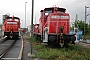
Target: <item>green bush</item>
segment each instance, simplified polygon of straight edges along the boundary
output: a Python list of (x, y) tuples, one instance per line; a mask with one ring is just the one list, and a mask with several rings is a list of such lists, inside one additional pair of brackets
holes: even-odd
[(35, 57), (40, 58), (46, 59), (49, 60), (90, 60), (90, 49), (89, 48), (85, 48), (77, 45), (74, 45), (70, 44), (68, 48), (53, 48), (49, 46), (45, 46), (41, 44), (38, 40), (35, 39), (35, 36), (33, 39), (33, 44), (36, 50), (37, 50), (37, 54), (36, 52)]

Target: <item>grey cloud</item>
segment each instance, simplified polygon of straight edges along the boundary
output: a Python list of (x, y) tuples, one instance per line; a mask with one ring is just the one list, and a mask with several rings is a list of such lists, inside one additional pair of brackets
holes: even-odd
[[(89, 6), (90, 7), (90, 0), (85, 1), (87, 0), (65, 0), (63, 1), (59, 1), (58, 0), (57, 5), (62, 7), (62, 6), (66, 8), (68, 13), (69, 13), (71, 17), (71, 22), (73, 18), (74, 19), (75, 19), (75, 15), (78, 14), (78, 19), (80, 20), (84, 20), (85, 7), (85, 6)], [(90, 11), (90, 10), (88, 11), (89, 13)], [(90, 9), (90, 8), (89, 8), (89, 9)]]

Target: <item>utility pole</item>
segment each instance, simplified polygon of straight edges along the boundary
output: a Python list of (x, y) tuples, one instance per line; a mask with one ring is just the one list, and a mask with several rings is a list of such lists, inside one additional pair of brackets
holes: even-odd
[(21, 20), (22, 22), (22, 29), (23, 27), (23, 20)]
[(34, 10), (34, 0), (32, 0), (32, 8), (31, 21), (31, 27), (30, 36), (31, 34), (30, 39), (30, 53), (28, 53), (29, 58), (30, 57), (35, 56), (35, 53), (34, 55), (32, 51), (33, 49), (32, 41), (33, 39), (33, 18), (34, 12), (33, 14)]
[(28, 2), (25, 2), (25, 29), (26, 27), (26, 3)]
[(78, 14), (76, 14), (76, 22), (78, 19)]
[(90, 28), (90, 19), (89, 21), (89, 30)]
[(36, 14), (35, 16), (35, 25), (36, 23)]
[(32, 0), (32, 15), (31, 19), (32, 17), (31, 22), (31, 40), (30, 38), (31, 44), (31, 55), (32, 53), (32, 46), (33, 34), (33, 21), (34, 9), (34, 0)]
[(85, 16), (84, 27), (84, 37), (86, 41), (86, 20), (88, 15), (87, 14), (87, 8), (90, 8), (86, 6), (85, 7)]
[(76, 14), (76, 19), (75, 20), (76, 26), (74, 26), (74, 32), (76, 35), (75, 34), (76, 39), (75, 42), (78, 42), (77, 38), (78, 34), (77, 35), (76, 29), (78, 32), (78, 26), (77, 22), (78, 18), (78, 14)]
[[(75, 21), (77, 22), (78, 18), (78, 14), (76, 14), (76, 18)], [(78, 24), (76, 23), (76, 27), (78, 28)]]

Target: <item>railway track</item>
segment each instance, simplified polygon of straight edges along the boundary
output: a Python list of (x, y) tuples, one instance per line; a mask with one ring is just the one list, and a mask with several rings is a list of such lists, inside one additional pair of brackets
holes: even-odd
[(0, 39), (0, 44), (4, 43), (7, 39), (5, 38), (7, 37), (3, 37), (1, 38)]
[(10, 46), (5, 50), (3, 50), (5, 51), (0, 54), (0, 60), (1, 60), (2, 56), (3, 58), (7, 52), (12, 48), (16, 41), (15, 39)]
[(21, 37), (18, 37), (20, 38), (16, 40), (14, 39), (7, 39), (9, 40), (5, 39), (3, 40), (5, 41), (1, 41), (0, 46), (0, 60), (21, 60), (22, 53), (23, 49), (23, 45), (22, 42), (23, 44), (22, 40), (23, 41)]

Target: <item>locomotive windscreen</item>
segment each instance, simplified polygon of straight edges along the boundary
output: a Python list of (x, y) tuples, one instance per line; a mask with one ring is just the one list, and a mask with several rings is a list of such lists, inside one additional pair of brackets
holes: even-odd
[[(17, 21), (20, 19), (18, 17), (14, 17), (14, 20)], [(12, 17), (7, 17), (8, 20), (12, 20)]]
[(57, 8), (58, 12), (65, 12), (67, 10), (64, 8)]
[(46, 14), (47, 12), (49, 16), (50, 13), (53, 13), (54, 8), (46, 8), (45, 11)]
[[(12, 17), (7, 17), (7, 19), (12, 19)], [(14, 17), (14, 19), (20, 19), (18, 17)]]
[[(55, 8), (45, 8), (45, 13), (49, 13), (47, 14), (53, 13), (54, 9)], [(57, 11), (60, 12), (65, 12), (67, 10), (64, 8), (57, 8)]]

